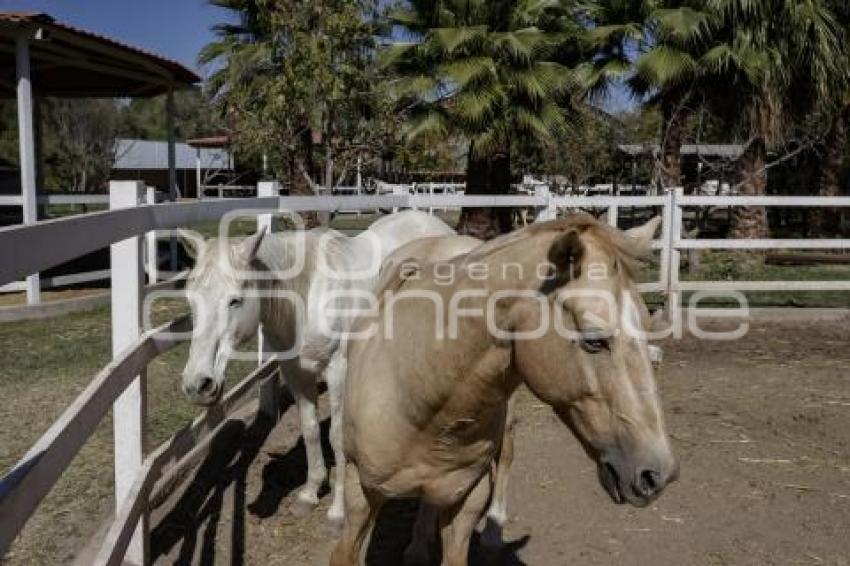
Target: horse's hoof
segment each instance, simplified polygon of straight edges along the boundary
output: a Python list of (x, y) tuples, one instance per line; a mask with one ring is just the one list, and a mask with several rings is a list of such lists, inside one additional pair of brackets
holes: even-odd
[(312, 514), (319, 502), (314, 502), (308, 499), (298, 497), (292, 505), (291, 510), (293, 515), (298, 518), (304, 518)]
[(426, 549), (409, 547), (404, 551), (403, 558), (403, 566), (429, 566), (432, 564), (430, 554)]
[(490, 517), (487, 517), (484, 527), (481, 534), (480, 540), (482, 547), (489, 549), (498, 550), (504, 545), (503, 532), (503, 527)]
[(326, 527), (327, 533), (334, 538), (338, 538), (341, 536), (344, 524), (344, 516), (334, 516), (328, 515), (327, 520)]

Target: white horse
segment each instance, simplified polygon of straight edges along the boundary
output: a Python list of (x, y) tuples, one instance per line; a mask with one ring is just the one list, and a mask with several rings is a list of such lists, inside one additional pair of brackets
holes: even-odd
[(343, 514), (344, 454), (342, 449), (341, 418), (346, 362), (344, 343), (339, 334), (348, 324), (340, 307), (352, 306), (357, 294), (372, 289), (381, 263), (387, 255), (400, 246), (422, 237), (454, 234), (454, 230), (438, 219), (421, 212), (405, 211), (378, 220), (367, 230), (352, 239), (327, 228), (265, 235), (263, 231), (244, 239), (214, 239), (206, 241), (184, 235), (197, 262), (189, 277), (187, 287), (193, 315), (193, 333), (189, 356), (182, 377), (182, 387), (188, 398), (198, 404), (210, 406), (221, 398), (226, 366), (236, 347), (254, 336), (261, 322), (265, 340), (279, 360), (281, 372), (291, 391), (298, 407), (308, 463), (307, 482), (297, 496), (296, 512), (305, 514), (318, 505), (318, 491), (327, 478), (327, 470), (322, 454), (316, 406), (319, 380), (324, 379), (328, 386), (331, 414), (330, 438), (336, 462), (333, 502), (328, 512), (328, 519), (333, 526), (341, 525)]

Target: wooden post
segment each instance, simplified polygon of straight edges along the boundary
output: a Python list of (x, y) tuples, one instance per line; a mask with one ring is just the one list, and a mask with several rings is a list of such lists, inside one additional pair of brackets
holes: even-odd
[[(152, 230), (146, 233), (145, 237), (146, 241), (146, 261), (148, 281), (151, 285), (157, 283), (158, 279), (158, 261), (157, 232)], [(156, 188), (150, 186), (146, 188), (146, 203), (150, 205), (156, 204)]]
[[(114, 358), (138, 339), (141, 333), (141, 309), (143, 294), (143, 270), (141, 237), (135, 236), (111, 245), (111, 288), (112, 350)], [(120, 510), (125, 498), (129, 496), (142, 468), (145, 453), (146, 397), (146, 376), (142, 372), (113, 404), (114, 435), (114, 465), (116, 510)], [(144, 200), (146, 195), (144, 182), (136, 181), (110, 181), (110, 210), (134, 207)], [(149, 563), (148, 540), (148, 513), (144, 512), (127, 549), (126, 562), (141, 565)]]
[[(25, 36), (18, 36), (16, 40), (17, 115), (18, 121), (20, 170), (22, 198), (22, 215), (24, 224), (33, 224), (37, 222), (37, 203), (35, 142), (33, 126), (33, 102), (31, 76), (29, 39)], [(27, 304), (32, 305), (40, 304), (40, 277), (37, 273), (28, 276), (26, 280)]]
[[(260, 386), (259, 395), (259, 412), (276, 421), (279, 413), (280, 400), (277, 374), (273, 374)], [(258, 334), (258, 365), (262, 365), (270, 356), (272, 350), (265, 336), (261, 324)], [(257, 193), (258, 198), (279, 196), (281, 187), (277, 181), (270, 182), (258, 182)], [(265, 229), (267, 233), (271, 233), (273, 220), (272, 214), (262, 214), (257, 216), (257, 230)]]

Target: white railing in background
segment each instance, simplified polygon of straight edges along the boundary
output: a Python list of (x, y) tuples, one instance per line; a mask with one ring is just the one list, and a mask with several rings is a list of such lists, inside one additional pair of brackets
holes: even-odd
[(546, 186), (536, 186), (532, 195), (480, 196), (411, 191), (375, 196), (280, 197), (277, 183), (261, 183), (254, 198), (155, 204), (141, 182), (111, 182), (111, 210), (0, 229), (0, 284), (8, 283), (109, 245), (111, 250), (113, 358), (22, 459), (0, 481), (0, 557), (6, 550), (111, 407), (115, 407), (116, 513), (94, 564), (147, 563), (147, 516), (150, 500), (157, 500), (168, 481), (199, 462), (233, 410), (261, 383), (260, 410), (275, 412), (277, 393), (274, 362), (262, 360), (259, 367), (225, 395), (223, 405), (208, 411), (150, 454), (144, 452), (146, 389), (143, 375), (149, 362), (177, 344), (172, 333), (191, 329), (187, 319), (179, 319), (142, 334), (139, 308), (143, 293), (142, 235), (221, 218), (226, 212), (251, 209), (262, 226), (270, 226), (272, 214), (278, 211), (394, 210), (399, 208), (516, 207), (534, 210), (536, 222), (556, 218), (561, 210), (581, 208), (607, 209), (607, 222), (616, 226), (622, 207), (654, 207), (662, 210), (663, 232), (653, 246), (660, 251), (660, 279), (641, 285), (641, 290), (667, 293), (671, 306), (679, 306), (681, 292), (704, 289), (750, 289), (850, 290), (850, 281), (795, 282), (679, 282), (680, 252), (689, 249), (850, 249), (850, 240), (704, 240), (682, 238), (682, 207), (717, 206), (813, 206), (850, 207), (850, 198), (784, 197), (686, 197), (677, 189), (660, 196), (553, 196)]
[[(108, 205), (109, 201), (109, 195), (101, 194), (40, 194), (37, 199), (38, 204), (61, 205)], [(0, 195), (0, 206), (22, 206), (23, 198), (19, 195)]]

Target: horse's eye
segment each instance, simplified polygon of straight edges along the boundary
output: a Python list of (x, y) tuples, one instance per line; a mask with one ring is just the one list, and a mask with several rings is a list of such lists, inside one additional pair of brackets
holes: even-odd
[(240, 297), (233, 297), (229, 302), (228, 307), (232, 309), (241, 307), (243, 303), (243, 299)]
[(595, 354), (605, 350), (610, 350), (609, 342), (607, 338), (583, 338), (580, 342), (582, 349), (589, 353)]

